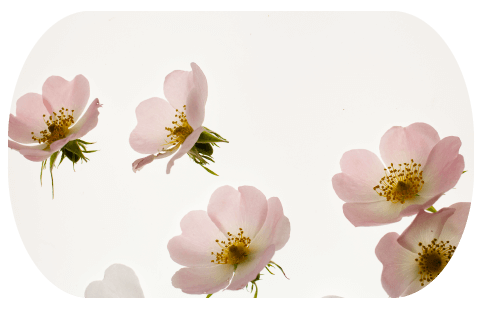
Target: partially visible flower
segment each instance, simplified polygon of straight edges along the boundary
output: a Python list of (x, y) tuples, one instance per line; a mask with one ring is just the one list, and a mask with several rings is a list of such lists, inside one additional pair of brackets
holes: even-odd
[(130, 268), (121, 264), (113, 264), (106, 269), (103, 280), (91, 282), (87, 287), (84, 293), (85, 298), (144, 298), (143, 290), (140, 285), (139, 280), (134, 271)]
[(212, 145), (218, 142), (228, 142), (214, 132), (209, 130), (202, 126), (205, 116), (205, 105), (207, 100), (208, 90), (206, 77), (197, 64), (191, 63), (192, 71), (184, 71), (176, 70), (166, 76), (164, 83), (164, 95), (168, 101), (155, 97), (146, 100), (140, 103), (136, 109), (137, 125), (131, 133), (129, 141), (132, 148), (137, 152), (150, 155), (133, 162), (132, 167), (134, 172), (141, 170), (145, 165), (150, 164), (153, 160), (173, 156), (168, 163), (166, 172), (169, 174), (174, 162), (187, 153), (193, 160), (208, 171), (214, 173), (206, 167), (207, 160), (213, 162), (212, 156), (213, 152)]
[(394, 126), (386, 132), (381, 139), (380, 152), (384, 165), (375, 154), (367, 150), (361, 149), (352, 150), (344, 153), (340, 162), (342, 173), (336, 174), (332, 179), (333, 186), (336, 193), (345, 202), (343, 210), (346, 217), (354, 226), (370, 226), (381, 225), (400, 221), (402, 217), (416, 214), (421, 210), (429, 208), (447, 191), (454, 187), (463, 172), (464, 166), (464, 157), (458, 153), (462, 143), (458, 137), (451, 136), (440, 140), (438, 133), (430, 125), (423, 123), (414, 123), (407, 127)]
[(400, 236), (396, 233), (388, 233), (380, 240), (375, 250), (376, 256), (383, 265), (381, 281), (383, 287), (390, 297), (398, 297), (410, 295), (420, 290), (434, 280), (442, 271), (451, 259), (459, 243), (465, 227), (471, 203), (457, 203), (432, 214), (421, 210), (409, 227)]
[(16, 106), (16, 115), (10, 114), (9, 125), (9, 134), (8, 147), (17, 151), (30, 161), (43, 162), (42, 169), (46, 167), (46, 161), (50, 157), (50, 170), (51, 172), (58, 154), (62, 151), (62, 159), (66, 157), (75, 164), (79, 159), (88, 160), (82, 153), (87, 153), (85, 145), (92, 144), (79, 140), (97, 125), (99, 112), (98, 108), (102, 106), (95, 98), (81, 118), (81, 116), (87, 104), (90, 94), (89, 81), (82, 75), (78, 75), (71, 81), (67, 81), (61, 77), (51, 76), (45, 82), (42, 88), (42, 95), (34, 93), (28, 93), (18, 99)]
[(223, 289), (234, 290), (242, 289), (250, 283), (256, 286), (256, 297), (258, 288), (255, 283), (259, 278), (259, 273), (267, 266), (277, 265), (271, 261), (274, 253), (284, 247), (290, 236), (290, 222), (284, 215), (282, 206), (278, 198), (274, 197), (268, 200), (260, 191), (253, 187), (245, 186), (235, 189), (229, 186), (224, 186), (217, 189), (212, 195), (206, 212), (201, 210), (189, 212), (180, 222), (182, 234), (171, 239), (168, 244), (168, 248), (171, 258), (176, 262), (187, 267), (179, 270), (172, 278), (172, 285), (189, 294), (212, 294)]
[(339, 296), (333, 295), (328, 295), (326, 296), (321, 297), (324, 298), (344, 298)]

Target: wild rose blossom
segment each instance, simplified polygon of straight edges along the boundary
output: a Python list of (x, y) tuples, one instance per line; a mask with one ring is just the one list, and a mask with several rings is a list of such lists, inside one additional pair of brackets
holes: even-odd
[(103, 280), (91, 282), (87, 287), (84, 293), (85, 298), (145, 298), (138, 278), (134, 271), (129, 267), (122, 264), (113, 264), (106, 269)]
[[(42, 88), (42, 95), (34, 93), (28, 93), (18, 99), (16, 106), (16, 116), (10, 113), (9, 126), (9, 137), (13, 140), (8, 140), (8, 147), (17, 151), (29, 160), (38, 162), (46, 160), (54, 153), (58, 151), (70, 141), (81, 138), (97, 125), (100, 105), (98, 99), (94, 99), (83, 116), (79, 118), (86, 106), (90, 94), (89, 81), (82, 75), (78, 75), (71, 81), (67, 81), (61, 77), (51, 76), (45, 82)], [(37, 144), (32, 146), (22, 144)]]
[(273, 263), (271, 259), (276, 251), (284, 247), (290, 236), (290, 222), (284, 215), (280, 200), (275, 197), (267, 199), (259, 190), (253, 187), (245, 186), (235, 189), (229, 186), (224, 186), (217, 189), (212, 195), (208, 205), (207, 212), (201, 210), (189, 212), (180, 222), (182, 234), (171, 239), (168, 244), (168, 248), (171, 258), (176, 262), (186, 267), (179, 270), (172, 278), (172, 285), (188, 294), (212, 294), (223, 289), (236, 290), (243, 288), (249, 283), (259, 279), (258, 275), (264, 267)]
[(414, 123), (407, 127), (395, 126), (388, 130), (381, 139), (380, 148), (381, 157), (385, 164), (373, 153), (367, 150), (361, 149), (352, 150), (344, 153), (340, 162), (342, 173), (336, 174), (332, 179), (333, 186), (336, 193), (345, 202), (343, 210), (346, 217), (354, 226), (370, 226), (381, 225), (400, 221), (402, 217), (416, 214), (421, 210), (429, 208), (447, 191), (454, 187), (463, 172), (464, 166), (464, 157), (458, 153), (462, 141), (457, 137), (451, 136), (440, 140), (439, 136), (435, 129), (424, 123)]
[(421, 210), (409, 227), (400, 236), (396, 233), (388, 233), (380, 240), (375, 250), (376, 256), (383, 265), (381, 280), (383, 287), (390, 297), (397, 297), (410, 295), (422, 289), (436, 278), (446, 266), (451, 259), (459, 243), (465, 227), (471, 203), (457, 203), (432, 214)]
[(151, 98), (140, 103), (136, 109), (137, 125), (131, 133), (129, 141), (132, 148), (137, 152), (150, 155), (133, 162), (132, 167), (134, 172), (141, 170), (144, 166), (151, 163), (157, 159), (173, 156), (168, 163), (166, 172), (169, 174), (174, 162), (187, 153), (197, 163), (211, 173), (216, 174), (204, 166), (208, 163), (205, 159), (213, 162), (212, 157), (213, 149), (211, 145), (217, 142), (228, 142), (216, 133), (207, 129), (202, 126), (205, 116), (205, 109), (208, 93), (207, 81), (205, 75), (197, 64), (191, 63), (192, 71), (184, 71), (176, 70), (166, 76), (164, 83), (164, 95), (168, 101), (155, 97)]

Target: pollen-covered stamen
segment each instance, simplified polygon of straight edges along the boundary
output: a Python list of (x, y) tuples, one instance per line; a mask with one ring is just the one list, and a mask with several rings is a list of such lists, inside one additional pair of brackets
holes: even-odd
[(236, 237), (229, 232), (226, 234), (230, 237), (227, 240), (227, 242), (216, 239), (217, 244), (221, 247), (221, 252), (215, 253), (211, 251), (211, 255), (215, 256), (215, 260), (211, 260), (212, 263), (217, 264), (228, 264), (235, 265), (240, 263), (244, 261), (247, 257), (249, 253), (249, 248), (251, 241), (250, 237), (245, 237), (242, 228), (239, 228), (239, 232)]
[(381, 196), (385, 197), (387, 201), (394, 203), (400, 202), (402, 204), (407, 200), (411, 199), (416, 196), (418, 192), (422, 189), (424, 182), (421, 168), (421, 164), (414, 163), (413, 159), (411, 159), (411, 163), (398, 164), (398, 169), (394, 168), (393, 162), (385, 171), (385, 176), (381, 178), (380, 185), (375, 186), (373, 189)]
[(435, 238), (426, 246), (420, 242), (419, 245), (421, 248), (421, 252), (417, 253), (419, 257), (414, 260), (418, 263), (419, 269), (419, 274), (422, 276), (419, 280), (423, 287), (425, 281), (430, 282), (436, 278), (441, 272), (450, 260), (455, 251), (456, 246), (450, 245), (448, 240), (447, 242), (441, 241), (440, 242)]
[(171, 133), (167, 137), (166, 143), (161, 146), (170, 145), (174, 146), (178, 144), (182, 144), (185, 140), (194, 130), (189, 124), (187, 120), (185, 112), (186, 108), (186, 105), (183, 106), (183, 112), (176, 109), (176, 113), (175, 117), (179, 119), (172, 122), (173, 127), (165, 127), (165, 129)]
[(45, 143), (49, 145), (58, 140), (65, 138), (68, 134), (69, 128), (74, 122), (74, 118), (73, 116), (74, 110), (69, 111), (63, 107), (57, 113), (53, 111), (53, 115), (46, 118), (46, 115), (42, 115), (47, 128), (48, 129), (40, 131), (40, 137), (37, 137), (34, 132), (31, 132), (33, 140), (38, 142), (40, 144)]

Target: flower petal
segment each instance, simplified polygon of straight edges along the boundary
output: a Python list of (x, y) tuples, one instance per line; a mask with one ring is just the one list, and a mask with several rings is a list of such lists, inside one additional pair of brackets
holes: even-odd
[(438, 239), (444, 226), (446, 221), (455, 211), (454, 209), (444, 208), (435, 213), (429, 213), (424, 211), (420, 211), (413, 221), (400, 236), (397, 242), (406, 249), (415, 253), (419, 252), (419, 245), (420, 241), (424, 245), (430, 244), (434, 237)]
[(184, 266), (206, 267), (215, 265), (210, 260), (215, 260), (215, 256), (211, 254), (219, 252), (221, 249), (216, 240), (223, 241), (227, 241), (224, 235), (211, 220), (206, 211), (198, 210), (190, 212), (184, 216), (180, 223), (182, 234), (171, 239), (167, 246), (171, 257), (175, 262)]
[(169, 174), (172, 167), (174, 165), (174, 161), (178, 159), (187, 153), (195, 144), (199, 138), (200, 134), (202, 133), (204, 129), (203, 127), (200, 127), (195, 130), (186, 138), (181, 147), (176, 153), (170, 160), (167, 165), (166, 173)]
[(193, 268), (183, 268), (176, 272), (172, 278), (172, 285), (176, 288), (180, 288), (184, 293), (193, 294), (211, 294), (219, 291), (227, 286), (233, 274), (234, 266), (229, 264), (222, 264), (211, 267)]
[(244, 288), (247, 284), (249, 282), (255, 279), (262, 270), (271, 260), (275, 252), (275, 245), (270, 245), (269, 247), (262, 251), (252, 254), (248, 256), (247, 260), (239, 264), (238, 265), (231, 283), (227, 289), (230, 290), (236, 290)]
[(275, 251), (280, 250), (286, 244), (290, 237), (290, 223), (288, 218), (284, 216), (281, 202), (277, 197), (273, 197), (268, 200), (268, 212), (264, 223), (261, 229), (251, 243), (251, 249), (258, 251), (262, 251), (273, 243), (275, 247)]
[(217, 189), (212, 195), (210, 199), (207, 211), (210, 218), (225, 235), (229, 232), (235, 235), (239, 232), (239, 228), (242, 228), (246, 237), (250, 237), (252, 241), (265, 222), (268, 211), (267, 199), (263, 193), (254, 187), (246, 186), (239, 187), (238, 191), (229, 186), (224, 186)]
[(191, 63), (194, 85), (195, 86), (188, 95), (186, 103), (186, 114), (187, 120), (194, 130), (202, 125), (205, 117), (205, 107), (207, 99), (208, 93), (208, 87), (206, 78), (204, 74), (198, 65), (194, 63)]
[(443, 229), (439, 237), (442, 241), (450, 241), (451, 244), (458, 246), (459, 242), (464, 231), (470, 209), (471, 203), (467, 202), (462, 202), (451, 205), (447, 208), (451, 209), (455, 209), (454, 215), (450, 216), (444, 225)]
[(134, 271), (130, 268), (121, 264), (113, 264), (105, 270), (104, 279), (100, 281), (95, 281), (89, 284), (86, 289), (84, 295), (87, 298), (143, 298), (144, 296), (143, 291), (140, 285), (139, 280)]
[(433, 205), (443, 194), (442, 193), (433, 197), (425, 196), (421, 196), (417, 197), (412, 200), (408, 201), (411, 202), (400, 212), (400, 216), (404, 217), (406, 216), (410, 216), (418, 214), (420, 211), (425, 210)]
[(10, 114), (9, 127), (9, 137), (18, 142), (27, 144), (36, 143), (32, 138), (31, 132), (34, 132), (36, 137), (40, 137), (40, 131), (47, 129), (47, 125), (45, 124), (43, 114), (48, 118), (49, 114), (43, 103), (43, 100), (41, 95), (33, 93), (27, 93), (18, 99), (16, 105), (16, 116)]
[(397, 222), (401, 220), (400, 212), (404, 206), (399, 203), (394, 204), (389, 201), (384, 200), (382, 201), (367, 203), (345, 203), (343, 206), (343, 212), (347, 219), (356, 227), (363, 226), (377, 226)]
[(372, 188), (378, 184), (382, 177), (385, 176), (384, 167), (382, 163), (376, 155), (368, 150), (360, 149), (356, 149), (344, 153), (340, 162), (342, 173), (334, 175), (332, 179), (333, 187), (337, 195), (345, 202), (354, 202), (358, 203), (365, 202), (372, 202), (384, 199)]
[[(98, 119), (99, 113), (98, 109), (102, 106), (97, 98), (94, 99), (85, 113), (69, 131), (70, 136), (70, 140), (79, 139), (85, 135), (94, 128), (95, 128), (98, 123)], [(52, 145), (56, 143), (54, 142)]]
[(159, 153), (156, 155), (150, 155), (146, 157), (138, 159), (132, 163), (132, 168), (134, 172), (134, 173), (141, 170), (144, 166), (153, 162), (153, 160), (164, 158), (168, 157), (175, 153), (178, 148), (179, 144), (163, 153)]
[(416, 281), (420, 287), (419, 278), (419, 268), (415, 261), (418, 255), (402, 247), (397, 241), (399, 235), (396, 233), (388, 233), (381, 239), (375, 249), (375, 253), (380, 262), (383, 264), (383, 269), (381, 277), (381, 282), (384, 289), (390, 297), (398, 297), (402, 295), (404, 291), (408, 288), (410, 284)]
[(8, 147), (15, 150), (19, 151), (24, 157), (31, 161), (38, 162), (44, 161), (45, 160), (49, 158), (55, 151), (47, 151), (43, 150), (46, 146), (43, 144), (38, 144), (34, 146), (30, 146), (19, 144), (13, 141), (9, 140), (8, 141)]
[(42, 94), (45, 106), (50, 114), (57, 112), (63, 107), (70, 110), (68, 111), (74, 110), (74, 120), (76, 121), (82, 113), (87, 105), (90, 94), (89, 81), (82, 75), (77, 75), (72, 81), (68, 81), (61, 77), (57, 76), (50, 76), (45, 82), (42, 88)]
[(445, 138), (435, 145), (428, 157), (427, 162), (423, 169), (423, 178), (425, 182), (420, 194), (426, 194), (432, 196), (440, 193), (444, 193), (455, 186), (461, 176), (464, 169), (464, 159), (462, 155), (459, 155), (459, 149), (461, 146), (461, 140), (457, 137), (451, 136)]
[(424, 166), (431, 150), (440, 140), (439, 136), (436, 130), (428, 124), (422, 123), (413, 123), (407, 127), (395, 126), (388, 130), (381, 139), (380, 148), (381, 158), (388, 167), (391, 163), (395, 164), (410, 163), (412, 158), (416, 164), (417, 163)]
[(187, 71), (176, 70), (167, 75), (164, 81), (164, 94), (167, 100), (175, 109), (184, 110), (183, 106), (186, 105), (187, 99), (190, 92), (194, 87), (194, 81), (193, 72)]
[(139, 104), (136, 109), (137, 125), (131, 133), (129, 140), (131, 147), (137, 152), (144, 154), (155, 154), (172, 146), (170, 145), (166, 145), (170, 132), (164, 129), (166, 127), (170, 127), (175, 117), (175, 109), (166, 101), (162, 99), (154, 97), (144, 101)]

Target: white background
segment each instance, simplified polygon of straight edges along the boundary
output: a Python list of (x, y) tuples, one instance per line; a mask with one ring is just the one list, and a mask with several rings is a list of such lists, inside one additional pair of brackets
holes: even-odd
[[(132, 267), (138, 274), (146, 296), (175, 296), (177, 291), (170, 286), (169, 278), (179, 266), (171, 261), (165, 248), (166, 241), (179, 232), (178, 221), (188, 210), (205, 209), (208, 198), (214, 189), (223, 184), (253, 184), (269, 196), (279, 196), (293, 227), (289, 244), (276, 254), (275, 260), (285, 267), (292, 280), (286, 281), (278, 276), (269, 276), (260, 286), (263, 297), (280, 295), (273, 288), (290, 289), (284, 296), (321, 296), (329, 294), (364, 297), (385, 295), (379, 283), (380, 265), (373, 253), (376, 242), (388, 231), (402, 231), (412, 219), (388, 227), (354, 229), (342, 215), (341, 206), (330, 185), (331, 176), (339, 171), (338, 162), (343, 152), (352, 148), (366, 148), (376, 152), (380, 137), (391, 125), (394, 117), (403, 126), (415, 121), (426, 121), (437, 129), (441, 136), (456, 135), (461, 137), (468, 170), (472, 167), (472, 141), (469, 108), (461, 77), (446, 47), (433, 31), (414, 18), (400, 14), (394, 15), (417, 25), (414, 32), (423, 39), (415, 41), (404, 23), (398, 38), (411, 43), (414, 49), (404, 49), (397, 62), (385, 57), (386, 45), (382, 54), (373, 55), (368, 51), (378, 40), (361, 41), (360, 24), (356, 24), (354, 34), (341, 27), (351, 41), (325, 35), (321, 41), (307, 44), (316, 50), (301, 50), (306, 37), (282, 22), (273, 30), (271, 21), (280, 13), (262, 13), (249, 20), (249, 27), (261, 33), (257, 39), (238, 37), (245, 29), (226, 29), (212, 28), (215, 33), (230, 31), (231, 40), (223, 41), (219, 51), (211, 50), (215, 42), (201, 42), (210, 52), (186, 48), (172, 51), (167, 37), (148, 42), (154, 50), (142, 49), (138, 45), (124, 46), (119, 37), (95, 43), (95, 37), (71, 39), (65, 33), (76, 29), (64, 27), (57, 32), (64, 33), (64, 41), (54, 47), (44, 46), (50, 60), (32, 74), (27, 73), (30, 61), (35, 66), (34, 49), (23, 70), (12, 102), (27, 91), (39, 92), (43, 82), (55, 68), (59, 75), (70, 78), (78, 72), (68, 73), (77, 66), (90, 81), (92, 98), (98, 96), (103, 104), (98, 127), (85, 138), (103, 145), (101, 152), (91, 155), (92, 162), (78, 167), (75, 175), (67, 165), (55, 170), (57, 198), (51, 203), (49, 187), (38, 188), (38, 164), (17, 160), (33, 176), (11, 175), (13, 201), (16, 215), (26, 231), (35, 230), (37, 235), (23, 236), (30, 254), (42, 256), (36, 262), (49, 279), (69, 292), (79, 294), (91, 280), (100, 279), (105, 268), (113, 262), (122, 262)], [(233, 142), (216, 151), (214, 170), (222, 176), (216, 179), (185, 159), (177, 162), (170, 176), (164, 176), (165, 162), (157, 161), (134, 176), (129, 165), (137, 156), (129, 147), (126, 138), (135, 124), (134, 109), (138, 102), (151, 96), (163, 96), (161, 84), (165, 75), (174, 69), (187, 69), (190, 60), (195, 60), (204, 70), (209, 82), (209, 98), (205, 125), (218, 131)], [(453, 202), (470, 199), (473, 172), (463, 176), (456, 189), (436, 205), (448, 206)], [(15, 197), (15, 178), (37, 198), (17, 211), (26, 194)], [(190, 190), (190, 195), (163, 196), (161, 185), (166, 182), (177, 184), (176, 190)], [(150, 71), (140, 78), (121, 74), (118, 65), (121, 60), (128, 70)], [(72, 41), (75, 48), (90, 63), (65, 58)], [(101, 45), (104, 49), (115, 48), (116, 53), (97, 60), (100, 51), (91, 48)], [(124, 29), (123, 35), (133, 35), (132, 31), (157, 20), (144, 19), (136, 24), (136, 29)], [(297, 43), (290, 46), (274, 35), (277, 29)], [(38, 81), (35, 89), (22, 89), (22, 78)], [(291, 22), (297, 25), (323, 24), (303, 17)], [(63, 248), (50, 248), (48, 242), (40, 243), (41, 237), (61, 243)], [(159, 53), (174, 58), (166, 64), (145, 58), (164, 58)], [(385, 34), (390, 29), (371, 22), (372, 29)], [(352, 57), (346, 62), (342, 58), (352, 54), (354, 49), (367, 63)], [(96, 67), (90, 62), (103, 60), (111, 70)], [(314, 237), (322, 240), (315, 248), (306, 247)], [(393, 102), (399, 109), (392, 118), (392, 107), (384, 102)], [(395, 89), (390, 83), (404, 85), (409, 91)], [(384, 66), (373, 70), (369, 63), (381, 62)], [(119, 155), (113, 158), (107, 148), (118, 149)], [(129, 62), (116, 55), (128, 51)], [(131, 53), (146, 50), (139, 60)], [(20, 242), (13, 225), (9, 233)], [(293, 73), (317, 74), (314, 79)], [(106, 85), (116, 82), (124, 84), (110, 89)], [(286, 127), (283, 114), (292, 115)], [(448, 278), (454, 263), (442, 274)], [(176, 43), (184, 47), (196, 39)], [(247, 49), (229, 53), (237, 45)], [(235, 292), (232, 296), (251, 296), (244, 292)], [(411, 62), (403, 59), (406, 55), (417, 58)], [(321, 33), (329, 33), (333, 28), (323, 27)], [(262, 25), (264, 14), (272, 19)], [(371, 105), (371, 110), (362, 109), (369, 100)], [(104, 74), (104, 78), (92, 77), (88, 74)], [(416, 112), (400, 110), (415, 106)], [(462, 246), (457, 252), (458, 258), (463, 256)], [(265, 48), (281, 47), (271, 53)], [(295, 56), (288, 61), (282, 53)], [(93, 80), (102, 80), (102, 86), (94, 84)], [(13, 163), (18, 154), (13, 153), (10, 157)], [(340, 21), (329, 19), (329, 26)], [(434, 44), (436, 51), (425, 51)], [(262, 35), (272, 40), (263, 43)], [(96, 177), (92, 180), (91, 172), (96, 170)], [(41, 48), (43, 37), (35, 48)], [(285, 70), (291, 73), (287, 82)], [(125, 91), (126, 84), (134, 90)], [(248, 163), (233, 161), (240, 158)], [(98, 195), (93, 204), (92, 194)], [(83, 203), (74, 201), (83, 197)]]

